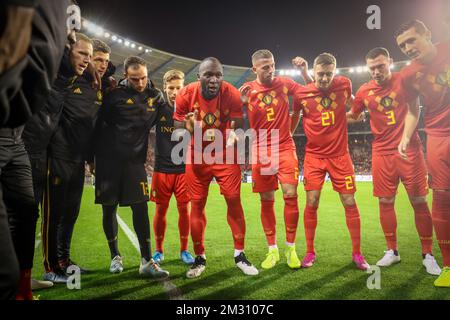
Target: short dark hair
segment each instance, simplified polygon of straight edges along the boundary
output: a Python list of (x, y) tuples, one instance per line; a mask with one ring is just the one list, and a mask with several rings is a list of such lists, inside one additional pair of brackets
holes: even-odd
[(93, 44), (93, 52), (102, 52), (108, 54), (112, 53), (111, 52), (111, 48), (104, 42), (98, 39), (94, 39), (92, 40)]
[(266, 49), (260, 49), (262, 50), (257, 50), (252, 56), (252, 64), (254, 65), (257, 60), (264, 59), (269, 59), (274, 57), (271, 51), (270, 51)]
[(140, 57), (136, 56), (129, 56), (124, 62), (124, 71), (127, 72), (127, 71), (130, 67), (134, 68), (138, 68), (139, 66), (143, 66), (147, 67), (147, 64), (145, 60)]
[(421, 35), (425, 34), (428, 30), (428, 29), (425, 24), (422, 21), (415, 19), (407, 22), (401, 25), (399, 28), (395, 33), (395, 38), (396, 38), (410, 29), (413, 28)]
[(323, 53), (316, 57), (316, 58), (314, 61), (314, 66), (319, 65), (329, 65), (333, 64), (336, 66), (337, 64), (336, 59), (332, 54), (328, 53)]
[(365, 58), (367, 62), (368, 59), (374, 59), (381, 55), (386, 56), (384, 57), (390, 58), (390, 54), (388, 50), (386, 48), (382, 47), (376, 47), (368, 52)]

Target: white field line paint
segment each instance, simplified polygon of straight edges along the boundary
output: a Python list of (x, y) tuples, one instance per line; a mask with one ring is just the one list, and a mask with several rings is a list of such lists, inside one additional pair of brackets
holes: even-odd
[[(168, 280), (163, 280), (162, 282), (164, 289), (168, 295), (170, 300), (186, 300), (186, 299), (183, 295), (180, 289), (169, 280), (167, 279)], [(137, 251), (139, 253), (140, 253), (140, 249), (138, 240), (135, 234), (131, 230), (126, 223), (122, 220), (118, 214), (117, 215), (117, 220), (119, 225), (130, 241)]]
[(40, 232), (37, 236), (37, 240), (35, 242), (35, 249), (37, 249), (41, 243), (41, 234)]

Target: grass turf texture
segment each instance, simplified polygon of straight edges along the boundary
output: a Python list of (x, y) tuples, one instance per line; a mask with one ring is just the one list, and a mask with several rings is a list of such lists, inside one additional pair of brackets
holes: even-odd
[[(450, 299), (450, 290), (433, 287), (434, 277), (427, 274), (422, 264), (421, 249), (414, 222), (414, 215), (403, 187), (400, 187), (396, 203), (399, 251), (402, 259), (401, 263), (381, 270), (381, 290), (369, 290), (366, 284), (369, 274), (356, 269), (351, 260), (351, 241), (345, 222), (345, 214), (337, 193), (333, 191), (329, 182), (324, 187), (318, 214), (318, 226), (316, 234), (316, 250), (318, 259), (311, 269), (289, 270), (284, 255), (284, 235), (283, 202), (280, 190), (276, 195), (277, 229), (281, 260), (272, 270), (262, 270), (260, 264), (265, 257), (267, 246), (260, 219), (259, 195), (251, 193), (251, 184), (243, 184), (241, 196), (247, 224), (246, 253), (250, 261), (258, 267), (260, 274), (255, 277), (246, 276), (234, 265), (232, 236), (226, 220), (226, 204), (216, 184), (211, 185), (206, 209), (208, 222), (205, 236), (207, 269), (199, 279), (186, 279), (185, 274), (188, 268), (179, 258), (179, 243), (176, 204), (173, 200), (167, 216), (168, 224), (165, 243), (165, 260), (161, 265), (170, 272), (170, 281), (181, 290), (184, 299), (400, 299)], [(92, 272), (81, 277), (81, 290), (68, 290), (65, 285), (56, 285), (51, 289), (35, 292), (42, 300), (63, 299), (169, 299), (162, 283), (138, 276), (139, 255), (119, 226), (119, 248), (124, 259), (125, 271), (117, 276), (109, 273), (110, 255), (102, 228), (101, 206), (94, 205), (94, 189), (87, 186), (84, 193), (81, 210), (72, 241), (72, 259)], [(356, 196), (362, 219), (362, 249), (367, 261), (373, 265), (381, 258), (385, 249), (385, 241), (379, 221), (378, 204), (372, 193), (372, 183), (359, 183)], [(304, 255), (305, 249), (303, 219), (305, 196), (303, 189), (299, 186), (299, 200), (300, 218), (297, 236), (297, 251), (300, 258)], [(43, 272), (41, 246), (35, 252), (33, 276), (41, 280)], [(119, 208), (119, 215), (133, 231), (130, 208)], [(434, 252), (439, 264), (443, 261), (435, 240)], [(154, 203), (149, 203), (150, 218), (154, 217)], [(194, 252), (190, 241), (190, 252)]]

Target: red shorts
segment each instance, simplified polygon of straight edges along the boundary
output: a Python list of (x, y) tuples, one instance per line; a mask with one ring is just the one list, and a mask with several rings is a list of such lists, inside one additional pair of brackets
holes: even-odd
[(220, 191), (222, 195), (231, 197), (240, 195), (241, 179), (241, 170), (239, 164), (186, 164), (186, 183), (190, 200), (201, 200), (207, 198), (208, 195), (209, 185), (214, 177), (220, 187)]
[(282, 184), (289, 184), (297, 186), (298, 184), (299, 172), (297, 155), (295, 150), (290, 150), (280, 151), (278, 163), (272, 161), (266, 164), (257, 163), (252, 165), (253, 192), (259, 193), (273, 191), (278, 189), (278, 181)]
[(176, 174), (162, 173), (158, 172), (154, 172), (152, 179), (151, 193), (150, 200), (156, 203), (161, 203), (165, 204), (169, 203), (172, 194), (174, 194), (178, 203), (185, 203), (189, 202), (189, 197), (188, 197), (184, 173)]
[(398, 152), (390, 155), (378, 155), (374, 153), (372, 156), (372, 171), (375, 197), (392, 197), (396, 195), (399, 182), (402, 181), (409, 196), (424, 196), (428, 194), (428, 190), (427, 171), (423, 153), (421, 149), (408, 153), (408, 159), (403, 159)]
[(327, 171), (333, 184), (333, 189), (337, 192), (343, 194), (352, 194), (356, 192), (354, 168), (349, 153), (341, 156), (329, 158), (314, 158), (306, 152), (304, 163), (304, 185), (306, 191), (321, 190), (325, 179)]
[(427, 162), (430, 178), (429, 180), (430, 188), (438, 190), (450, 190), (450, 137), (436, 137), (428, 135), (427, 140)]

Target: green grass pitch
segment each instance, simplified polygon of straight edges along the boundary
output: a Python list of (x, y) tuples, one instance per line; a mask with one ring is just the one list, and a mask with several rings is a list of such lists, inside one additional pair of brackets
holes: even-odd
[[(282, 258), (279, 264), (271, 270), (262, 270), (260, 265), (267, 251), (266, 240), (261, 226), (259, 196), (252, 193), (250, 184), (242, 184), (242, 200), (247, 224), (246, 248), (247, 258), (259, 268), (260, 274), (255, 277), (244, 276), (234, 265), (232, 236), (226, 220), (226, 204), (215, 183), (211, 185), (206, 209), (208, 222), (205, 237), (207, 261), (206, 271), (200, 278), (192, 280), (185, 277), (186, 267), (179, 259), (179, 247), (176, 204), (172, 201), (168, 214), (168, 226), (165, 243), (165, 261), (161, 265), (171, 273), (170, 281), (177, 289), (183, 299), (272, 299), (276, 300), (307, 299), (450, 299), (450, 290), (433, 287), (435, 277), (428, 275), (423, 267), (419, 240), (414, 223), (414, 215), (403, 187), (400, 187), (396, 205), (398, 224), (398, 240), (402, 263), (381, 270), (381, 288), (369, 290), (367, 286), (368, 274), (355, 268), (351, 260), (351, 244), (343, 209), (338, 196), (327, 182), (324, 188), (319, 209), (316, 242), (317, 260), (315, 265), (310, 269), (289, 270), (284, 257), (284, 237), (283, 204), (281, 191), (277, 192), (276, 202), (278, 241)], [(93, 187), (86, 186), (81, 210), (72, 241), (72, 257), (74, 261), (91, 270), (90, 274), (81, 276), (81, 290), (70, 290), (64, 285), (56, 285), (51, 289), (35, 292), (41, 300), (64, 299), (170, 299), (167, 284), (140, 277), (138, 273), (139, 254), (119, 227), (119, 248), (124, 259), (125, 269), (121, 275), (109, 274), (109, 252), (102, 228), (101, 207), (93, 204)], [(385, 249), (385, 242), (379, 221), (378, 204), (372, 193), (372, 183), (359, 183), (356, 196), (362, 219), (362, 248), (367, 261), (373, 265), (382, 256)], [(299, 198), (300, 218), (297, 236), (297, 252), (301, 258), (305, 251), (303, 213), (305, 195), (303, 188), (299, 186)], [(40, 279), (43, 272), (41, 246), (36, 249), (33, 276)], [(132, 230), (131, 210), (122, 207), (118, 213)], [(435, 242), (434, 252), (438, 263), (443, 262), (440, 252)], [(154, 203), (149, 203), (150, 218), (154, 217)]]

